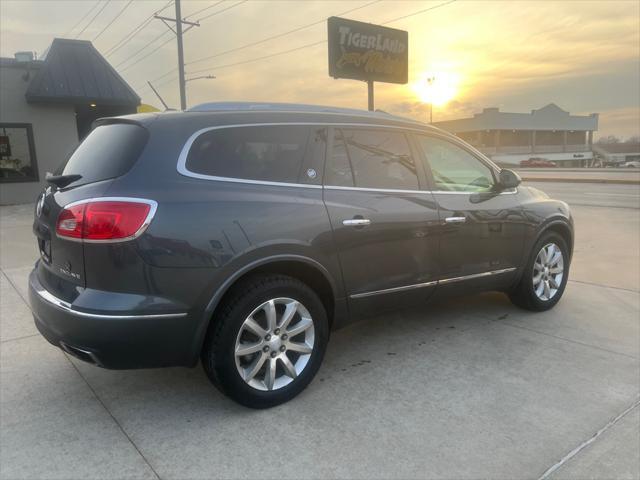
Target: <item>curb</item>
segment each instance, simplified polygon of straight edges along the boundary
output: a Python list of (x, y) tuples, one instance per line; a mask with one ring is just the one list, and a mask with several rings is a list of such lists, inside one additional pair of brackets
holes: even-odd
[(589, 183), (612, 184), (640, 185), (640, 180), (624, 179), (608, 179), (596, 178), (592, 179), (584, 178), (555, 178), (533, 177), (522, 177), (522, 181), (539, 182), (548, 182), (571, 183)]

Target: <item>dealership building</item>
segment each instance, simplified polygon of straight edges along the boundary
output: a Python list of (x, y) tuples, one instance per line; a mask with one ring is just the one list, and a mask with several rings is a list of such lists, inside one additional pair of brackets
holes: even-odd
[(101, 117), (135, 113), (141, 99), (89, 41), (62, 39), (55, 39), (43, 58), (36, 60), (31, 52), (16, 53), (15, 58), (0, 58), (0, 204), (4, 205), (33, 202), (44, 186), (46, 173), (54, 171), (89, 131), (94, 120)]
[(590, 165), (593, 161), (593, 133), (598, 127), (598, 113), (580, 116), (569, 113), (552, 103), (540, 109), (527, 113), (512, 113), (502, 112), (497, 108), (487, 108), (471, 117), (448, 121), (434, 122), (434, 125), (450, 132), (471, 144), (500, 165), (509, 166), (526, 165), (530, 159), (544, 159), (563, 167), (582, 167)]

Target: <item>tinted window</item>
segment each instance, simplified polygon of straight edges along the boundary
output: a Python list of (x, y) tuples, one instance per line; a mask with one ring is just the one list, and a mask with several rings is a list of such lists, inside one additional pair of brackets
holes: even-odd
[(35, 151), (31, 124), (0, 124), (0, 182), (32, 182), (38, 180), (38, 171), (35, 156)]
[[(411, 155), (408, 143), (404, 134), (400, 132), (380, 130), (356, 130), (342, 129), (341, 134), (342, 140), (346, 148), (346, 160), (352, 168), (355, 186), (364, 188), (405, 189), (418, 190), (418, 178), (414, 160)], [(334, 146), (334, 153), (337, 165), (345, 165), (340, 148)], [(348, 181), (348, 175), (345, 176)]]
[(494, 182), (491, 169), (470, 153), (458, 146), (448, 141), (436, 138), (423, 136), (417, 136), (418, 141), (426, 156), (426, 167), (431, 169), (434, 180), (436, 190), (449, 191), (459, 191), (478, 192), (492, 190)]
[(343, 137), (342, 133), (338, 128), (334, 132), (334, 138), (331, 155), (325, 172), (326, 178), (325, 184), (336, 186), (348, 186), (353, 187), (354, 185), (352, 170)]
[(55, 173), (61, 175), (79, 174), (83, 177), (72, 184), (80, 185), (117, 177), (129, 171), (140, 155), (146, 144), (148, 137), (148, 131), (142, 127), (131, 124), (110, 124), (96, 127), (77, 148), (70, 157)]
[(186, 161), (186, 168), (191, 172), (213, 176), (268, 181), (295, 183), (301, 182), (310, 183), (305, 179), (310, 179), (303, 161), (308, 143), (311, 150), (317, 150), (318, 142), (323, 143), (323, 137), (315, 135), (311, 138), (312, 142), (308, 142), (313, 129), (306, 126), (281, 126), (243, 127), (215, 129), (200, 135), (192, 145)]

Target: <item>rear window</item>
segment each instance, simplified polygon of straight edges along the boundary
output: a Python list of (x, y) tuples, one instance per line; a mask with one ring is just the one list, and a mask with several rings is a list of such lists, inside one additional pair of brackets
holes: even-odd
[(63, 175), (79, 174), (83, 177), (72, 184), (76, 186), (118, 177), (129, 171), (140, 155), (148, 140), (148, 131), (141, 126), (130, 124), (110, 124), (96, 127), (76, 149), (68, 159), (54, 174)]
[[(308, 147), (310, 151), (315, 150), (314, 142), (318, 135), (309, 136), (313, 129), (307, 126), (288, 125), (281, 126), (239, 127), (218, 129), (203, 133), (192, 144), (186, 160), (186, 169), (191, 172), (210, 176), (291, 183), (309, 183), (310, 177), (306, 174), (304, 158)], [(323, 138), (317, 141), (323, 143)]]

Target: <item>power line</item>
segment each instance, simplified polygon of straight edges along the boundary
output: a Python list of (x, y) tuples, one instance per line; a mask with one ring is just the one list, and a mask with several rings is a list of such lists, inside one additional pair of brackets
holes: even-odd
[(129, 0), (129, 1), (117, 14), (92, 40), (94, 42), (121, 16), (128, 7), (132, 4), (133, 0)]
[(97, 0), (92, 6), (73, 27), (66, 32), (63, 36), (63, 37), (67, 37), (72, 31), (84, 21), (95, 8), (95, 7), (99, 5), (101, 0)]
[[(212, 66), (208, 68), (189, 72), (191, 74), (201, 73), (207, 71), (211, 71), (223, 69), (254, 62), (290, 53), (322, 44), (327, 42), (327, 40), (322, 40), (320, 41), (314, 42), (283, 51), (261, 56), (246, 60), (228, 64)], [(450, 4), (457, 0), (449, 0), (449, 1), (405, 15), (391, 19), (379, 24), (384, 25), (415, 16)], [(176, 77), (173, 77), (157, 85), (159, 87), (175, 80)], [(167, 72), (162, 76), (157, 78), (162, 78), (173, 72)]]
[[(234, 48), (208, 56), (197, 59), (186, 63), (185, 65), (189, 65), (197, 63), (230, 53), (254, 46), (264, 43), (268, 41), (288, 35), (325, 22), (326, 21), (326, 17), (322, 19), (293, 29), (253, 42)], [(383, 0), (374, 0), (358, 7), (347, 10), (336, 14), (336, 16), (346, 15), (360, 9), (365, 8)]]
[(237, 3), (212, 13), (204, 17), (197, 19), (197, 22), (200, 22), (211, 17), (236, 7), (242, 4), (247, 2), (249, 0), (242, 0)]
[[(169, 42), (172, 39), (168, 39), (168, 40), (138, 59), (132, 64), (126, 67), (121, 71), (124, 71), (137, 64), (146, 58), (154, 53)], [(211, 14), (196, 20), (197, 24), (203, 20), (238, 6), (249, 0), (243, 0), (221, 10), (216, 11)], [(155, 41), (161, 37), (159, 36), (154, 39), (137, 52), (132, 57), (136, 55), (147, 46)], [(158, 78), (164, 78), (169, 74), (177, 70), (179, 70), (176, 68)], [(129, 60), (125, 60), (115, 67), (117, 68), (127, 62)], [(151, 80), (156, 81), (157, 79)]]
[[(115, 66), (116, 69), (132, 60), (132, 59), (149, 46), (170, 32), (165, 30), (159, 35), (155, 37), (141, 48), (124, 60)], [(136, 61), (144, 59), (149, 55), (145, 55)], [(124, 71), (131, 66), (131, 65), (122, 70)], [(162, 46), (169, 42), (166, 42), (160, 45)], [(135, 61), (132, 65), (137, 63)], [(157, 50), (156, 48), (153, 52)]]
[(106, 0), (102, 7), (98, 11), (85, 26), (74, 38), (76, 39), (89, 27), (102, 12), (104, 10), (111, 0)]
[(105, 57), (108, 57), (112, 55), (130, 41), (152, 22), (154, 15), (161, 12), (170, 6), (173, 2), (173, 0), (169, 0), (165, 6), (161, 9), (157, 11), (150, 15), (126, 35), (109, 49), (104, 53)]
[[(266, 59), (285, 54), (290, 53), (306, 48), (312, 47), (327, 42), (327, 40), (322, 40), (320, 41), (314, 42), (287, 50), (242, 61), (228, 64), (213, 66), (200, 70), (190, 71), (189, 74), (194, 74), (201, 73), (205, 71), (209, 71), (222, 69)], [(450, 0), (441, 4), (414, 12), (409, 14), (382, 22), (381, 25), (385, 25), (394, 22), (421, 14), (434, 9), (445, 6), (457, 0)]]
[[(185, 63), (185, 66), (197, 63), (213, 58), (237, 51), (257, 45), (278, 38), (297, 32), (315, 25), (323, 23), (326, 21), (326, 17), (318, 21), (278, 34), (253, 42), (209, 56)], [(374, 0), (363, 5), (341, 12), (335, 15), (344, 15), (380, 2), (381, 0)], [(178, 70), (175, 68), (152, 80), (154, 82), (163, 78)], [(164, 85), (164, 81), (158, 85), (160, 85)]]
[(196, 11), (185, 17), (183, 18), (187, 19), (192, 17), (196, 15), (214, 7), (224, 2), (224, 0), (220, 0), (213, 4)]

